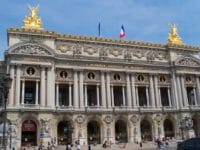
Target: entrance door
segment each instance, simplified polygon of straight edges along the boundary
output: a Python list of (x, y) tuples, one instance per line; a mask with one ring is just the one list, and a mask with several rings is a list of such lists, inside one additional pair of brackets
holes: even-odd
[(36, 146), (37, 144), (37, 126), (35, 122), (31, 120), (27, 120), (23, 122), (21, 131), (22, 131), (21, 145), (24, 146), (30, 145), (31, 146)]
[(90, 121), (87, 126), (87, 133), (88, 139), (88, 143), (92, 144), (96, 143), (97, 144), (101, 144), (100, 135), (100, 126), (98, 122), (96, 121)]
[(72, 132), (66, 132), (66, 130), (70, 130), (68, 129), (72, 126), (71, 125), (70, 121), (62, 121), (58, 124), (57, 128), (58, 140), (58, 145), (66, 145), (68, 143), (72, 143)]
[(164, 127), (165, 137), (174, 137), (174, 130), (172, 121), (168, 119), (167, 118), (164, 122)]
[(141, 136), (143, 140), (151, 141), (152, 139), (152, 130), (150, 122), (146, 120), (142, 120), (144, 121), (141, 121), (141, 126), (140, 124), (141, 130)]
[(118, 142), (128, 142), (127, 129), (127, 124), (122, 120), (118, 120), (115, 124), (115, 137)]

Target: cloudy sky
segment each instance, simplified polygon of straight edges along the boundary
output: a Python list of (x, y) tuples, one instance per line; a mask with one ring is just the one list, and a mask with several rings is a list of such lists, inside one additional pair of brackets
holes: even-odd
[(94, 36), (98, 36), (98, 22), (101, 21), (101, 33), (102, 37), (118, 39), (121, 25), (123, 24), (126, 32), (125, 40), (129, 40), (159, 43), (165, 44), (166, 42), (168, 31), (168, 23), (174, 23), (178, 25), (179, 33), (185, 44), (200, 46), (200, 0), (1, 0), (0, 11), (0, 58), (3, 59), (3, 53), (7, 46), (6, 29), (10, 27), (21, 27), (24, 17), (28, 15), (28, 4), (35, 6), (39, 3), (39, 15), (42, 20), (44, 29), (56, 31), (60, 33), (67, 34)]

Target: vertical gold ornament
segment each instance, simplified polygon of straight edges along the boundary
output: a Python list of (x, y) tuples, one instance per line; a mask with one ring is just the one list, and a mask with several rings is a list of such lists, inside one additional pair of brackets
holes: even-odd
[(183, 43), (180, 37), (177, 32), (177, 26), (174, 24), (170, 24), (169, 27), (169, 32), (168, 37), (167, 41), (168, 39), (168, 44), (176, 44), (180, 45), (183, 44)]
[(24, 21), (23, 22), (23, 28), (39, 29), (42, 29), (42, 22), (38, 15), (38, 10), (39, 6), (35, 7), (30, 7), (32, 6), (28, 5), (29, 11), (29, 16), (25, 17)]

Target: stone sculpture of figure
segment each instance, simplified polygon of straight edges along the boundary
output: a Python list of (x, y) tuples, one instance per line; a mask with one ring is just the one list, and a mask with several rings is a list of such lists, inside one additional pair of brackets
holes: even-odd
[(28, 17), (25, 17), (24, 22), (24, 26), (22, 27), (27, 28), (41, 29), (42, 24), (41, 20), (38, 16), (38, 7), (40, 6), (34, 7), (30, 7), (32, 6), (28, 5), (29, 10), (29, 14), (30, 13)]
[(49, 126), (50, 122), (50, 119), (45, 119), (47, 118), (43, 119), (42, 117), (41, 121), (42, 127), (42, 132), (45, 134), (49, 134), (50, 132), (50, 124)]
[(169, 28), (168, 43), (171, 44), (183, 44), (183, 43), (177, 32), (177, 26), (175, 24), (171, 24), (170, 23)]

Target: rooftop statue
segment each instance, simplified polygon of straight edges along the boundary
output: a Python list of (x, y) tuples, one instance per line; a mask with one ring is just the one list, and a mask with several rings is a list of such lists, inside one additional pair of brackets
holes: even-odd
[(38, 17), (38, 7), (40, 6), (34, 7), (30, 7), (32, 6), (28, 5), (29, 11), (29, 15), (27, 18), (26, 16), (23, 22), (24, 24), (23, 23), (23, 28), (40, 29), (41, 29), (42, 25), (41, 19)]
[(169, 31), (170, 29), (168, 36), (168, 44), (179, 44), (177, 45), (183, 44), (183, 43), (177, 32), (177, 26), (174, 24), (170, 24), (169, 27)]

